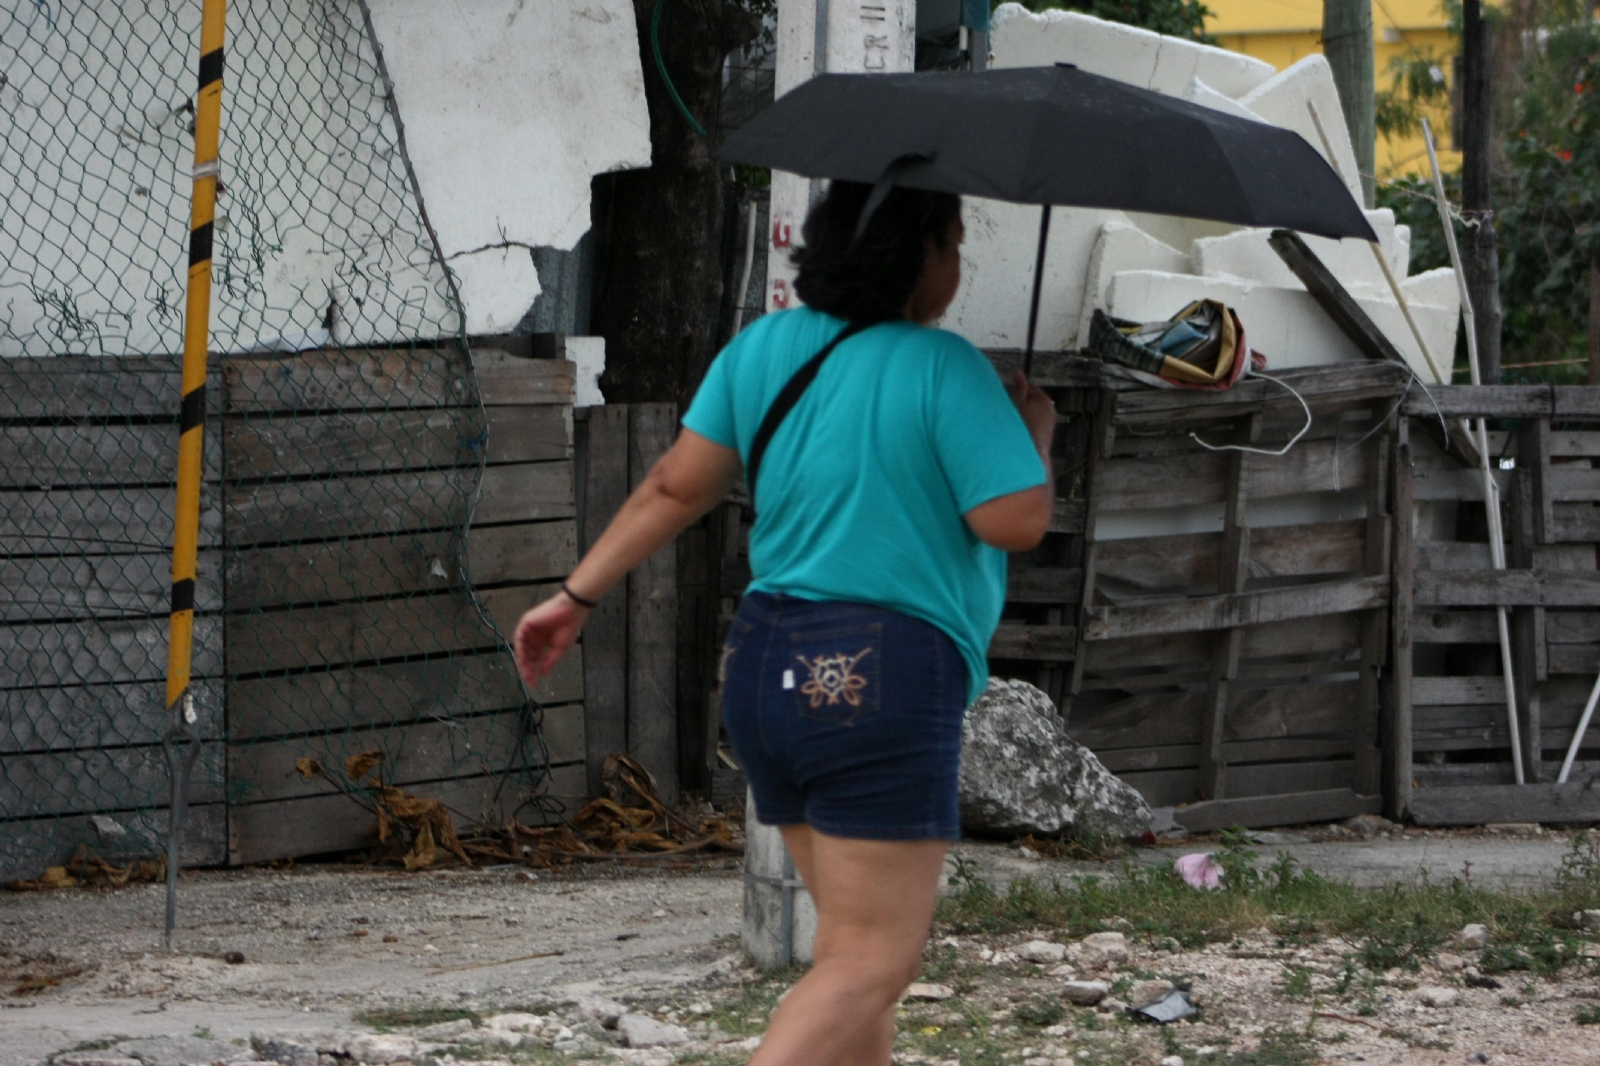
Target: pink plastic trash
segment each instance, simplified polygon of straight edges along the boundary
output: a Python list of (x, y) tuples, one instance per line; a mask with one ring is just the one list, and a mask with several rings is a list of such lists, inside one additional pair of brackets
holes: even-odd
[(1196, 853), (1179, 857), (1174, 863), (1174, 869), (1187, 884), (1196, 889), (1220, 889), (1224, 869), (1212, 856), (1211, 853)]

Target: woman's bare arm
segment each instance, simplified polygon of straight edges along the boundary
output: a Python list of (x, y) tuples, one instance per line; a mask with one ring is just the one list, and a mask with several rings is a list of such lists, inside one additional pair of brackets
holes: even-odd
[[(683, 430), (675, 443), (628, 498), (606, 530), (567, 579), (568, 588), (585, 600), (598, 600), (631, 569), (663, 547), (723, 498), (739, 476), (741, 465), (737, 451), (716, 444), (690, 430)], [(523, 677), (531, 685), (544, 678), (575, 641), (589, 612), (569, 596), (559, 593), (523, 614), (512, 641)]]

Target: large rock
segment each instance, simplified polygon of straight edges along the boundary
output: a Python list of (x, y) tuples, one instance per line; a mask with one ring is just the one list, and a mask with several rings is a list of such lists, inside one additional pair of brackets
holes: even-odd
[(1151, 826), (1152, 813), (1140, 794), (1105, 769), (1091, 751), (1066, 736), (1064, 723), (1046, 694), (1028, 683), (991, 678), (986, 692), (967, 712), (963, 730), (960, 790), (962, 828), (970, 832), (1054, 834), (1082, 827), (1123, 837), (1139, 836)]

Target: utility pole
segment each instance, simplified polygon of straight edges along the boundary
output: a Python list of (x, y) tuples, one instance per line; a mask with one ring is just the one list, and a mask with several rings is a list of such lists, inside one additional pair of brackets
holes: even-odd
[(1492, 103), (1491, 80), (1492, 52), (1491, 25), (1483, 19), (1481, 0), (1464, 0), (1462, 38), (1462, 207), (1466, 224), (1463, 236), (1464, 267), (1475, 315), (1480, 378), (1485, 385), (1501, 383), (1501, 307), (1499, 291), (1498, 254), (1491, 188), (1492, 130)]
[(1364, 206), (1369, 209), (1375, 207), (1375, 90), (1372, 0), (1324, 0), (1324, 15), (1322, 35), (1323, 51), (1331, 67), (1360, 176)]

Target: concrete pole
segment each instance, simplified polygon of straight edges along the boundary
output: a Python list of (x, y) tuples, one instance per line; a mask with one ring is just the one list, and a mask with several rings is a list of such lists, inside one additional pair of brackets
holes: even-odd
[(1463, 235), (1463, 263), (1476, 316), (1476, 335), (1480, 378), (1485, 385), (1501, 383), (1501, 336), (1502, 316), (1499, 289), (1497, 237), (1495, 228), (1491, 184), (1492, 142), (1491, 25), (1482, 18), (1481, 0), (1464, 0), (1462, 36), (1462, 214), (1467, 223)]
[(1324, 0), (1323, 50), (1332, 70), (1359, 172), (1364, 206), (1369, 209), (1375, 207), (1375, 96), (1372, 0)]
[[(779, 97), (819, 73), (864, 72), (911, 72), (915, 65), (916, 0), (778, 0), (774, 89)], [(770, 312), (798, 304), (793, 292), (794, 271), (788, 260), (794, 246), (800, 244), (802, 224), (814, 196), (821, 195), (821, 185), (791, 174), (775, 172), (772, 177), (766, 307)]]

